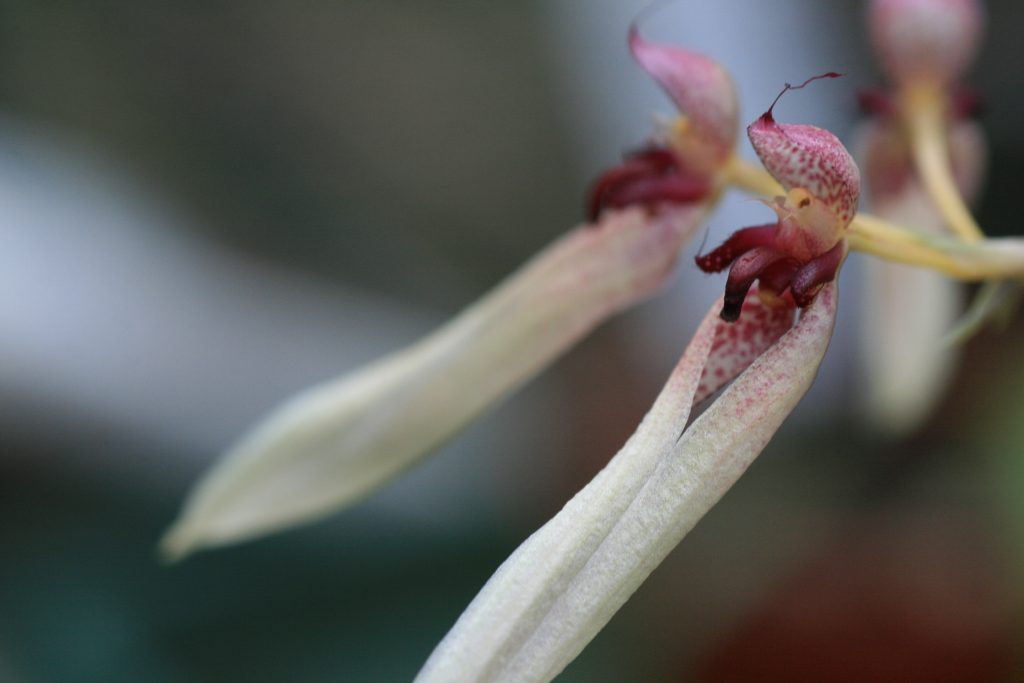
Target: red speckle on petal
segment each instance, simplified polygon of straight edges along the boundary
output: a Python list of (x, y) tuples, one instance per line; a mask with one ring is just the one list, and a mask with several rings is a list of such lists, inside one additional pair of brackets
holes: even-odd
[(766, 305), (756, 293), (752, 292), (742, 305), (742, 314), (739, 321), (733, 324), (721, 322), (716, 329), (711, 351), (703, 370), (695, 402), (703, 400), (740, 374), (758, 356), (791, 328), (795, 317), (795, 308), (792, 304)]
[(804, 188), (824, 203), (846, 225), (852, 220), (857, 208), (860, 192), (860, 175), (856, 163), (841, 142), (829, 131), (811, 125), (777, 124), (773, 116), (773, 109), (780, 96), (789, 90), (802, 87), (819, 78), (832, 78), (840, 75), (832, 72), (809, 79), (799, 86), (786, 86), (766, 113), (748, 127), (748, 136), (756, 152), (768, 171), (787, 191), (796, 188)]
[(856, 163), (841, 142), (829, 131), (811, 125), (779, 124), (761, 117), (748, 128), (748, 135), (755, 150), (767, 169), (786, 190), (805, 188), (828, 206), (846, 226), (856, 213), (860, 192), (860, 175)]

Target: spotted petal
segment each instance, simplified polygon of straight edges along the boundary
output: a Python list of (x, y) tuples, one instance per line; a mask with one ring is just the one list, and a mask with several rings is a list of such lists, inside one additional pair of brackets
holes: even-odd
[(856, 163), (841, 142), (829, 131), (810, 125), (777, 123), (770, 110), (748, 127), (748, 136), (757, 154), (766, 168), (785, 189), (804, 188), (821, 201), (836, 215), (844, 226), (849, 224), (856, 212), (860, 194), (860, 175)]
[[(717, 318), (721, 302), (712, 307), (663, 390), (635, 434), (609, 464), (549, 522), (524, 542), (492, 577), (428, 660), (417, 679), (422, 683), (446, 681), (536, 682), (552, 680), (586, 646), (653, 570), (750, 465), (809, 386), (830, 340), (835, 315), (836, 289), (834, 283), (825, 287), (797, 324), (763, 352), (684, 432), (702, 377), (718, 355), (729, 356), (728, 346), (714, 346), (722, 330), (731, 327)], [(758, 339), (749, 348), (763, 349), (790, 323), (752, 298), (736, 326), (739, 339)], [(729, 376), (742, 368), (729, 363)]]
[(634, 56), (641, 65), (662, 87), (675, 103), (681, 113), (687, 116), (699, 134), (715, 152), (718, 161), (724, 160), (734, 148), (738, 129), (738, 101), (733, 82), (728, 72), (714, 61), (698, 53), (678, 47), (658, 44), (645, 40), (634, 25), (629, 34), (629, 45)]

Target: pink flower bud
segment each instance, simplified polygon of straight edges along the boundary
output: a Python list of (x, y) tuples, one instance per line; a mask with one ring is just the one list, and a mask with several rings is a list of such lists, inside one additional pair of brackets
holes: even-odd
[(969, 65), (976, 51), (984, 19), (982, 8), (977, 0), (872, 0), (869, 11), (869, 22), (874, 45), (891, 78), (902, 86), (912, 82), (931, 82), (944, 86), (957, 79)]

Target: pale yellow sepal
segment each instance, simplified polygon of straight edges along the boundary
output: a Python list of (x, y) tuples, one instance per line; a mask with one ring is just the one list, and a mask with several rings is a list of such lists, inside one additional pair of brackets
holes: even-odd
[(161, 552), (169, 559), (177, 559), (200, 548), (228, 544), (317, 519), (367, 495), (411, 465), (491, 405), (523, 383), (609, 316), (650, 296), (667, 280), (685, 242), (700, 224), (705, 207), (666, 209), (653, 217), (640, 207), (607, 214), (597, 226), (580, 226), (544, 250), (485, 297), (426, 338), (363, 369), (312, 388), (286, 402), (238, 442), (200, 481), (186, 502), (183, 513), (161, 542)]

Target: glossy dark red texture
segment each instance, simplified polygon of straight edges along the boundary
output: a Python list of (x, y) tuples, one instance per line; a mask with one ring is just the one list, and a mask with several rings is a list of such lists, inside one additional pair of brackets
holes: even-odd
[(643, 205), (652, 206), (659, 203), (688, 204), (703, 200), (711, 191), (711, 185), (706, 178), (687, 171), (673, 152), (667, 148), (654, 146), (632, 154), (621, 164), (605, 172), (594, 181), (588, 194), (587, 209), (588, 220), (596, 222), (603, 210), (610, 208), (621, 208), (632, 205)]
[(705, 272), (714, 273), (729, 268), (721, 318), (732, 323), (739, 318), (744, 300), (753, 284), (759, 281), (761, 290), (780, 297), (788, 292), (797, 306), (805, 307), (811, 303), (821, 286), (834, 278), (842, 262), (846, 246), (841, 241), (824, 253), (804, 262), (795, 258), (777, 243), (779, 228), (776, 223), (741, 229), (728, 238), (722, 245), (708, 253), (695, 258), (697, 266)]

